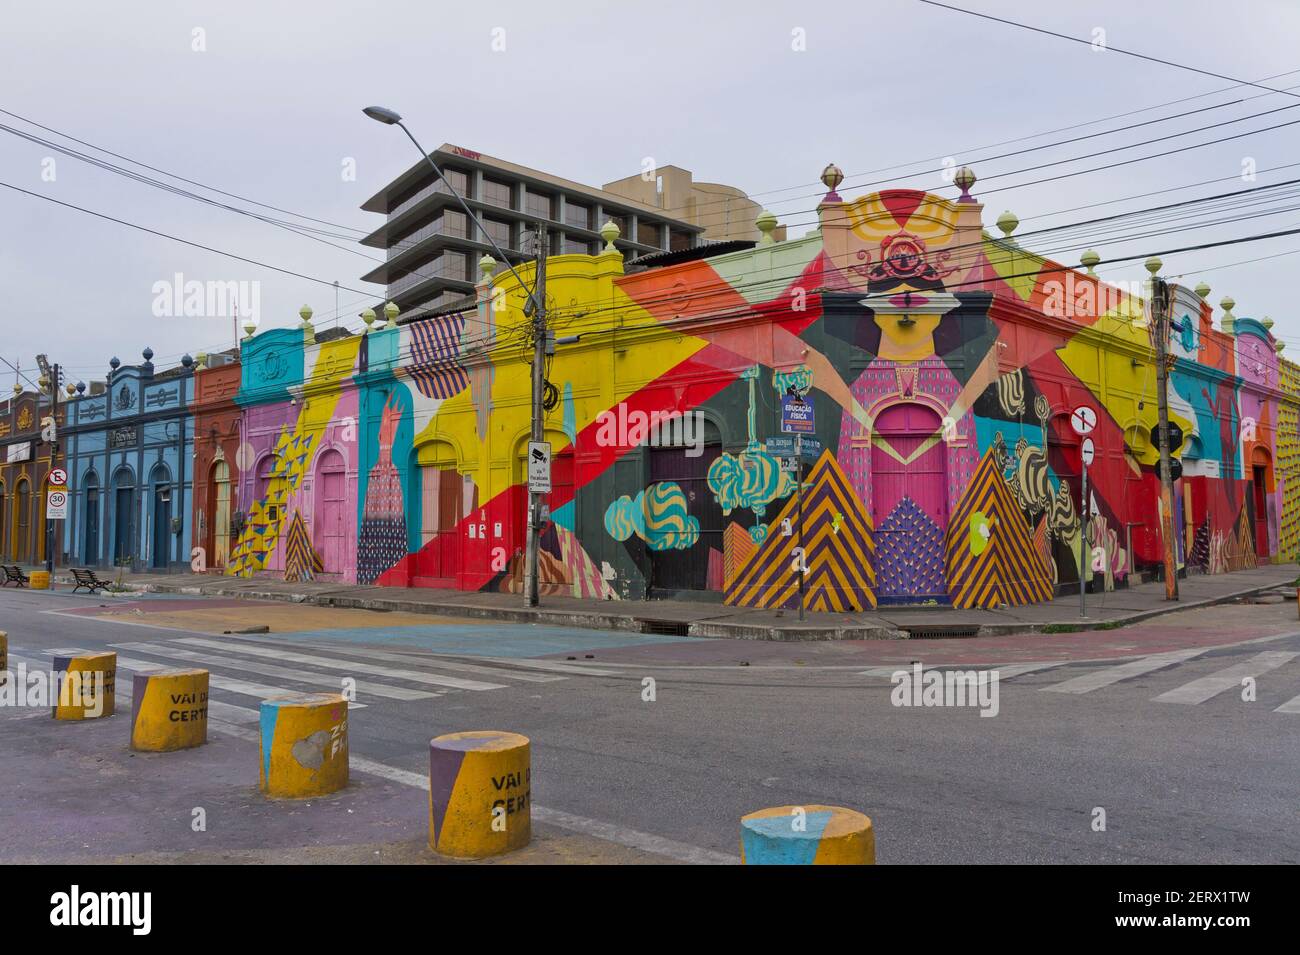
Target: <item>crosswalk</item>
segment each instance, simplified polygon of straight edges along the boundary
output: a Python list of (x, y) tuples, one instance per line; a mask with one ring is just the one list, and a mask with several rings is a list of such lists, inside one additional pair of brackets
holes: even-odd
[[(1248, 681), (1255, 681), (1259, 689), (1283, 687), (1293, 690), (1300, 686), (1300, 667), (1285, 668), (1300, 657), (1300, 651), (1270, 650), (1252, 654), (1243, 659), (1234, 657), (1230, 665), (1202, 674), (1198, 665), (1211, 662), (1202, 658), (1222, 648), (1201, 647), (1158, 653), (1114, 663), (1090, 666), (1082, 672), (1056, 679), (1060, 674), (1051, 674), (1052, 682), (1036, 688), (1041, 692), (1078, 697), (1107, 690), (1141, 677), (1156, 674), (1186, 681), (1152, 696), (1152, 702), (1190, 706), (1200, 705), (1231, 691), (1244, 689)], [(981, 665), (968, 668), (997, 670), (1000, 683), (1030, 674), (1042, 675), (1062, 667), (1077, 668), (1068, 661), (993, 666)], [(858, 671), (860, 676), (889, 678), (898, 671), (910, 671), (909, 665), (897, 664)], [(1273, 708), (1273, 713), (1300, 714), (1300, 695), (1295, 695)], [(1198, 674), (1187, 680), (1184, 668), (1190, 666), (1198, 668)], [(967, 669), (949, 665), (932, 668), (940, 670)]]
[[(542, 660), (511, 658), (476, 658), (473, 663), (425, 654), (395, 652), (354, 645), (324, 648), (267, 642), (234, 636), (217, 639), (189, 636), (154, 642), (124, 641), (107, 645), (117, 653), (118, 668), (128, 677), (117, 681), (117, 706), (130, 706), (132, 674), (148, 674), (179, 667), (200, 667), (209, 670), (209, 717), (235, 726), (257, 722), (259, 701), (292, 692), (354, 689), (355, 698), (348, 707), (357, 710), (381, 701), (422, 702), (464, 692), (487, 692), (566, 681), (576, 675), (603, 676), (614, 672)], [(10, 650), (11, 667), (24, 662), (29, 670), (48, 670), (53, 658), (90, 652), (80, 647), (63, 647), (32, 652), (16, 646)], [(253, 706), (241, 705), (240, 698), (258, 700)]]

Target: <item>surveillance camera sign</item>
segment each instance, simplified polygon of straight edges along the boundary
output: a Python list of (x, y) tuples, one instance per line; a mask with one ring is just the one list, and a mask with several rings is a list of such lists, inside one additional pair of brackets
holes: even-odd
[(549, 442), (528, 442), (528, 472), (529, 490), (533, 493), (550, 494), (552, 489), (551, 482), (551, 448)]

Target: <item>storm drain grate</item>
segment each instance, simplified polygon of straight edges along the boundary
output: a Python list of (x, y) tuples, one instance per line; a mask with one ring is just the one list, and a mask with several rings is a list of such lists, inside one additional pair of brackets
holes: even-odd
[(976, 637), (980, 627), (973, 625), (933, 625), (903, 628), (908, 635), (908, 639), (935, 639)]
[(643, 619), (641, 630), (642, 634), (647, 634), (685, 637), (689, 635), (689, 624), (672, 621)]

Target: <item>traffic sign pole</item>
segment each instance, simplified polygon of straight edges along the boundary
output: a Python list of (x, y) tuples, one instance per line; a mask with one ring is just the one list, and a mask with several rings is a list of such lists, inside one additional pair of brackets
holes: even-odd
[(1086, 618), (1086, 575), (1091, 567), (1087, 559), (1088, 554), (1087, 543), (1087, 529), (1089, 513), (1088, 496), (1088, 467), (1086, 463), (1082, 463), (1080, 534), (1079, 587), (1080, 618)]
[(797, 507), (799, 560), (798, 565), (798, 584), (799, 606), (798, 620), (803, 621), (805, 617), (805, 569), (807, 559), (804, 550), (803, 519), (803, 475), (802, 434), (796, 434), (795, 443), (796, 443)]

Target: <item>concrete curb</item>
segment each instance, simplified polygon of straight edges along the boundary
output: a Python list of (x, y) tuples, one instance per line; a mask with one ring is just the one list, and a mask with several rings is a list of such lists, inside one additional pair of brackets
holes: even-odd
[[(131, 592), (220, 597), (231, 599), (266, 600), (337, 608), (450, 616), (517, 623), (637, 633), (661, 633), (664, 623), (671, 626), (673, 635), (704, 638), (790, 642), (817, 642), (847, 640), (927, 639), (910, 635), (912, 629), (925, 629), (923, 624), (888, 624), (884, 626), (827, 626), (789, 622), (769, 626), (716, 619), (668, 621), (653, 612), (653, 602), (641, 613), (594, 612), (543, 607), (534, 609), (448, 602), (436, 604), (387, 596), (361, 597), (345, 593), (297, 593), (229, 587), (220, 583), (188, 584), (170, 583), (124, 584)], [(1048, 628), (1061, 633), (1115, 629), (1171, 613), (1217, 605), (1272, 590), (1290, 589), (1286, 584), (1273, 582), (1195, 601), (1174, 603), (1104, 620), (1068, 620), (980, 625), (971, 638), (1041, 633)], [(936, 623), (942, 625), (940, 614), (936, 614)]]

